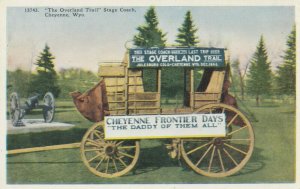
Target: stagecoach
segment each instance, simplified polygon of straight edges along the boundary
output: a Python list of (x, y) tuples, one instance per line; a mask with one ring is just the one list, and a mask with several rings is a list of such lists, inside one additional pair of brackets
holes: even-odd
[[(244, 114), (238, 109), (236, 101), (228, 92), (230, 85), (230, 66), (225, 54), (226, 50), (221, 48), (151, 48), (145, 49), (137, 48), (128, 50), (122, 62), (118, 63), (102, 63), (99, 67), (100, 82), (94, 87), (85, 93), (75, 92), (71, 93), (75, 104), (80, 113), (95, 124), (85, 133), (80, 146), (82, 160), (88, 169), (97, 176), (109, 178), (121, 176), (131, 171), (137, 163), (140, 153), (140, 140), (145, 139), (168, 139), (167, 148), (171, 157), (183, 160), (196, 173), (211, 177), (225, 177), (236, 173), (243, 168), (250, 158), (254, 147), (254, 132), (251, 124)], [(171, 107), (162, 107), (162, 70), (172, 67), (182, 68), (184, 73), (183, 82), (183, 98), (181, 106)], [(153, 76), (156, 86), (155, 91), (146, 91), (143, 84), (143, 72), (147, 69), (156, 70)], [(197, 78), (201, 70), (201, 80)]]

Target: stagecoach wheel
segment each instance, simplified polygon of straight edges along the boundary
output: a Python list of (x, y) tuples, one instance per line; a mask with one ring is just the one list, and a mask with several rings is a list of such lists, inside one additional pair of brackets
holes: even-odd
[(44, 97), (43, 100), (44, 105), (43, 108), (43, 116), (46, 123), (48, 123), (52, 122), (54, 118), (55, 108), (55, 100), (53, 94), (51, 92), (47, 92)]
[(98, 176), (108, 178), (118, 177), (123, 175), (129, 172), (136, 165), (140, 152), (140, 148), (139, 141), (130, 140), (120, 141), (104, 140), (104, 130), (103, 132), (104, 122), (99, 122), (95, 124), (87, 131), (82, 140), (80, 149), (81, 153), (81, 157), (85, 165), (92, 173)]
[(10, 116), (12, 123), (13, 126), (17, 126), (18, 122), (20, 119), (21, 114), (19, 98), (17, 93), (15, 92), (13, 92), (10, 96)]
[(181, 148), (182, 156), (188, 165), (197, 173), (211, 177), (225, 177), (234, 174), (243, 168), (250, 158), (252, 154), (254, 146), (254, 133), (251, 125), (247, 118), (240, 111), (233, 107), (223, 104), (208, 104), (198, 109), (195, 113), (213, 114), (214, 113), (225, 113), (226, 117), (226, 137), (205, 138), (193, 139), (181, 139)]

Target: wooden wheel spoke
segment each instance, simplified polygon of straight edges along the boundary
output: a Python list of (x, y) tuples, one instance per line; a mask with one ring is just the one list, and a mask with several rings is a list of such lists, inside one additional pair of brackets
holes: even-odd
[(103, 131), (97, 130), (95, 128), (94, 132), (97, 133), (102, 137), (104, 136), (104, 135)]
[(105, 173), (108, 173), (108, 170), (110, 158), (108, 158), (106, 166)]
[(218, 152), (218, 156), (220, 161), (221, 167), (223, 172), (225, 172), (225, 170), (222, 158), (221, 153), (219, 148), (217, 151)]
[(102, 147), (101, 145), (93, 140), (89, 139), (85, 140), (90, 143), (85, 143), (88, 145), (89, 144), (93, 146)]
[(238, 132), (248, 127), (249, 126), (244, 126), (240, 128), (233, 131), (226, 135), (233, 135), (233, 134)]
[(92, 131), (89, 137), (91, 140), (94, 140), (94, 133)]
[(181, 155), (189, 167), (199, 174), (211, 177), (223, 177), (233, 175), (243, 168), (249, 160), (254, 150), (254, 133), (251, 124), (245, 115), (235, 107), (222, 103), (210, 103), (200, 107), (200, 108), (194, 111), (195, 114), (211, 114), (218, 113), (226, 115), (226, 137), (217, 139), (212, 137), (208, 138), (200, 138), (203, 139), (210, 139), (211, 141), (205, 141), (197, 143), (195, 142), (196, 138), (190, 138), (192, 140), (182, 139), (180, 145), (181, 149)]
[(104, 135), (103, 131), (96, 130), (95, 129), (93, 133), (97, 136), (97, 137), (103, 141), (104, 141)]
[(237, 112), (235, 115), (226, 126), (227, 127), (229, 127), (237, 117), (238, 116)]
[(96, 166), (95, 168), (97, 171), (97, 169), (101, 164), (105, 158), (105, 156), (102, 157), (102, 158)]
[(118, 149), (129, 149), (136, 148), (136, 146), (122, 146), (118, 147)]
[(126, 167), (128, 166), (122, 159), (121, 157), (117, 159)]
[(196, 152), (196, 151), (201, 149), (206, 146), (212, 143), (211, 141), (207, 143), (198, 147), (194, 148), (194, 149), (189, 151), (188, 153), (187, 151), (187, 155), (192, 154), (190, 153)]
[(227, 156), (231, 159), (233, 163), (237, 166), (238, 164), (234, 159), (229, 153), (226, 149), (223, 148), (223, 150)]
[(103, 137), (102, 137), (95, 131), (92, 133), (97, 136), (97, 138), (103, 141)]
[(222, 109), (222, 113), (224, 113), (225, 112), (225, 108), (223, 107)]
[(208, 170), (208, 172), (210, 172), (213, 160), (216, 146), (214, 146), (213, 149), (210, 160)]
[(98, 154), (92, 158), (88, 160), (88, 163), (92, 162), (94, 160), (99, 157), (103, 155), (103, 153), (99, 153), (101, 154)]
[(123, 152), (119, 151), (119, 153), (127, 157), (129, 157), (133, 159), (134, 159), (134, 156), (131, 155)]
[(122, 145), (121, 144), (125, 141), (121, 141), (117, 143), (116, 142), (116, 146)]
[(198, 166), (207, 154), (213, 146), (213, 144), (210, 145), (210, 146), (205, 152), (199, 160), (195, 165)]
[(226, 143), (224, 143), (224, 145), (232, 149), (241, 153), (245, 155), (247, 155), (247, 152), (245, 152), (233, 146)]
[(140, 145), (139, 141), (133, 141), (135, 142), (124, 140), (126, 141), (114, 140), (105, 140), (103, 131), (104, 121), (95, 123), (91, 128), (90, 127), (83, 137), (80, 147), (80, 152), (81, 158), (85, 166), (94, 174), (101, 177), (108, 178), (112, 178), (121, 176), (127, 173), (133, 169), (137, 162), (140, 152)]
[(114, 157), (113, 160), (112, 158), (113, 162), (116, 172), (118, 172), (118, 170)]

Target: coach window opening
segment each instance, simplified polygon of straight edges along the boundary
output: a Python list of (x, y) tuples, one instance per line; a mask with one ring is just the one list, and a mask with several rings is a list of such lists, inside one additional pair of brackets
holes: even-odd
[(142, 76), (144, 92), (159, 92), (159, 88), (158, 84), (160, 79), (159, 72), (160, 69), (158, 68), (144, 68), (142, 71)]
[[(145, 92), (155, 92), (159, 93), (160, 99), (160, 104), (163, 108), (174, 107), (178, 108), (187, 107), (191, 107), (193, 100), (193, 93), (197, 91), (200, 82), (203, 74), (203, 68), (193, 68), (175, 67), (171, 68), (167, 67), (168, 68), (149, 68), (143, 69), (143, 83)], [(166, 75), (171, 73), (178, 72), (174, 76), (171, 81), (168, 75)], [(170, 96), (170, 92), (171, 93), (175, 91), (177, 91), (176, 94)]]
[[(189, 107), (193, 108), (194, 94), (196, 92), (205, 92), (206, 89), (210, 81), (211, 76), (214, 69), (212, 68), (191, 68), (175, 67), (171, 68), (144, 68), (142, 74), (143, 72), (143, 80), (144, 92), (155, 92), (159, 94), (160, 98), (160, 105), (162, 108), (166, 108), (170, 107), (175, 108)], [(171, 84), (165, 81), (167, 70), (176, 70), (180, 73), (175, 79), (181, 81), (176, 85), (181, 89), (175, 88), (171, 88), (172, 86)], [(173, 91), (178, 91), (177, 96), (169, 97), (165, 94), (167, 89), (171, 89)], [(146, 80), (145, 76), (148, 77)]]
[[(204, 73), (207, 72), (205, 68), (185, 68), (184, 71), (184, 106), (187, 107), (193, 107), (194, 95), (195, 92), (200, 92), (200, 90), (203, 90), (201, 92), (205, 91), (206, 88), (208, 83), (204, 84), (204, 82), (207, 82), (207, 79), (204, 78)], [(205, 88), (201, 89), (200, 89), (201, 87), (202, 86)]]

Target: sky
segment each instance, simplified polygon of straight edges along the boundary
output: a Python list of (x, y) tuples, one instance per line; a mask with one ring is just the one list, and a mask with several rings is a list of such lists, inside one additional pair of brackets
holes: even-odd
[[(50, 50), (55, 57), (55, 69), (57, 70), (75, 67), (97, 72), (99, 63), (102, 62), (113, 62), (122, 60), (126, 49), (125, 46), (133, 46), (131, 41), (137, 32), (136, 28), (145, 23), (144, 16), (149, 7), (139, 7), (135, 6), (127, 7), (112, 7), (105, 6), (101, 7), (75, 7), (78, 8), (84, 8), (83, 17), (75, 17), (69, 12), (70, 17), (47, 17), (48, 13), (52, 14), (67, 13), (64, 11), (73, 7), (38, 7), (38, 12), (26, 12), (24, 7), (9, 7), (7, 10), (7, 54), (8, 70), (13, 70), (20, 68), (29, 71), (33, 71), (35, 62), (46, 43), (50, 48)], [(295, 23), (295, 9), (291, 6), (175, 6), (158, 6), (155, 7), (159, 23), (159, 27), (166, 35), (167, 41), (167, 45), (174, 45), (179, 28), (183, 23), (186, 12), (190, 9), (195, 26), (198, 28), (197, 35), (200, 40), (200, 47), (213, 47), (226, 48), (229, 50), (231, 59), (239, 59), (243, 68), (245, 68), (256, 49), (259, 40), (262, 34), (264, 37), (270, 62), (273, 69), (281, 63), (283, 53), (286, 48), (286, 41)], [(86, 8), (102, 8), (95, 12), (85, 12)], [(131, 10), (130, 12), (120, 12), (125, 8)], [(57, 12), (49, 11), (49, 8), (55, 8)], [(110, 12), (104, 11), (115, 9), (118, 11)]]

